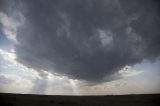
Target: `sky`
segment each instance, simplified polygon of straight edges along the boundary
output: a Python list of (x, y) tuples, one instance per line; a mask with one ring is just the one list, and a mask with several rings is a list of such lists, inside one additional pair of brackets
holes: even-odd
[(159, 8), (160, 4), (159, 0), (131, 0), (133, 1), (125, 0), (0, 0), (0, 92), (12, 93), (35, 94), (58, 95), (112, 95), (135, 94), (141, 94), (160, 93), (160, 29), (160, 10)]

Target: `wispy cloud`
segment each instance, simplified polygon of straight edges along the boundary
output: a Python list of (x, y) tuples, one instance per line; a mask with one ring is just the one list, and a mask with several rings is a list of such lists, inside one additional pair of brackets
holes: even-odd
[(145, 71), (138, 71), (134, 69), (130, 66), (126, 66), (118, 72), (120, 75), (120, 76), (125, 77), (135, 76), (140, 74), (144, 72)]
[(24, 22), (24, 18), (22, 21), (22, 14), (21, 16), (21, 20), (16, 20), (13, 18), (9, 16), (3, 12), (0, 11), (0, 25), (1, 23), (3, 27), (2, 28), (4, 29), (2, 29), (4, 33), (4, 36), (5, 34), (7, 38), (15, 42), (17, 42), (16, 38), (17, 34), (17, 30), (19, 26), (20, 27)]

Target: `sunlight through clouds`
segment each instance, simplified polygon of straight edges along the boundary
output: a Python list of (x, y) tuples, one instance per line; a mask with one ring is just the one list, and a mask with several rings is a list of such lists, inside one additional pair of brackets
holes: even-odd
[(97, 95), (116, 94), (151, 93), (159, 93), (160, 84), (159, 82), (160, 71), (159, 73), (160, 65), (160, 34), (159, 27), (160, 23), (159, 9), (158, 5), (152, 0), (146, 2), (138, 0), (131, 1), (117, 0), (66, 0), (62, 1), (54, 0), (0, 0), (0, 92), (41, 94), (72, 95)]

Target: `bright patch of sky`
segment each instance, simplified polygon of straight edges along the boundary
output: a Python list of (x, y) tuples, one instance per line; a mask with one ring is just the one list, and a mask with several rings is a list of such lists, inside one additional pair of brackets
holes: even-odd
[(11, 50), (12, 46), (12, 42), (9, 41), (3, 33), (0, 27), (0, 48), (8, 51)]

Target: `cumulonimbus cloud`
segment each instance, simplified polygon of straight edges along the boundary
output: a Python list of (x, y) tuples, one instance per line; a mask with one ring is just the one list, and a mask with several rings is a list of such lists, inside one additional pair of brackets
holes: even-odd
[[(133, 65), (140, 62), (145, 59), (154, 59), (160, 55), (160, 20), (158, 4), (154, 1), (148, 0), (148, 2), (137, 0), (132, 1), (110, 0), (61, 0), (62, 1), (54, 0), (21, 0), (21, 7), (23, 11), (21, 11), (25, 18), (25, 22), (23, 26), (17, 29), (16, 38), (18, 42), (15, 46), (16, 53), (18, 61), (24, 64), (29, 67), (33, 68), (37, 70), (44, 70), (56, 73), (67, 76), (71, 78), (90, 81), (101, 81), (106, 77), (110, 76), (126, 65)], [(15, 8), (19, 8), (17, 4)], [(6, 8), (10, 5), (6, 5), (5, 8)]]

